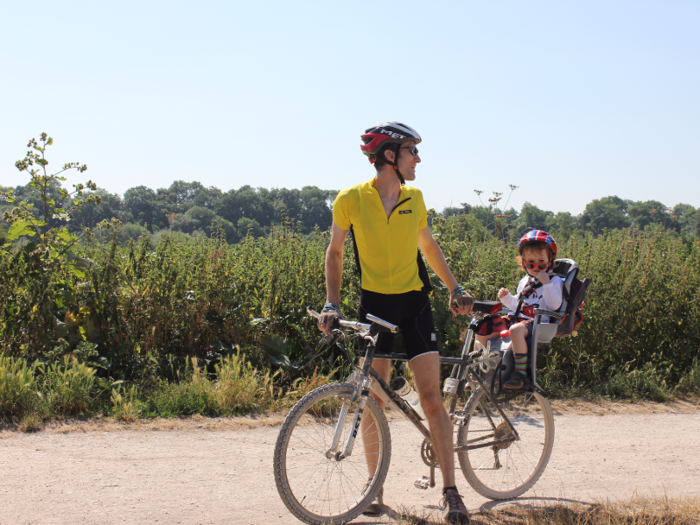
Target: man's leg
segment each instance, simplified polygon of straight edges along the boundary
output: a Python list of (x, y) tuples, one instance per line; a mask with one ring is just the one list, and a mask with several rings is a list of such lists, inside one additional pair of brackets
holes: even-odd
[[(370, 443), (366, 442), (363, 438), (363, 443), (368, 471), (368, 483), (374, 476), (377, 467), (379, 456), (379, 444), (376, 439), (372, 439)], [(385, 381), (389, 382), (391, 371), (391, 361), (386, 359), (374, 359), (372, 363), (372, 367)], [(382, 511), (383, 498), (383, 486), (375, 500), (362, 514), (373, 516), (379, 515)], [(361, 436), (374, 436), (378, 429), (371, 427), (377, 424), (369, 418), (363, 417), (361, 420)], [(373, 394), (371, 394), (383, 411), (386, 405), (377, 397)], [(361, 367), (364, 360), (360, 360)]]
[(440, 386), (440, 365), (438, 353), (432, 352), (419, 355), (410, 361), (411, 370), (413, 371), (421, 405), (428, 421), (432, 444), (436, 452), (445, 487), (455, 486), (454, 465), (453, 434), (451, 422), (444, 406)]
[(434, 352), (419, 355), (411, 360), (410, 364), (414, 374), (421, 404), (428, 420), (432, 444), (436, 452), (443, 479), (443, 489), (444, 503), (447, 508), (445, 519), (446, 523), (465, 525), (469, 523), (469, 518), (467, 510), (455, 485), (453, 435), (452, 424), (443, 403), (440, 385), (440, 369), (439, 354)]
[[(377, 466), (379, 449), (379, 445), (374, 439), (372, 443), (364, 443), (365, 454), (370, 478), (373, 477)], [(385, 359), (374, 359), (372, 363), (372, 368), (387, 382), (389, 382), (391, 371), (391, 360)], [(361, 435), (368, 435), (376, 433), (377, 429), (369, 428), (375, 422), (369, 418), (361, 418)], [(383, 402), (372, 393), (372, 397), (376, 400), (382, 410), (385, 408)], [(361, 367), (364, 360), (360, 360)]]

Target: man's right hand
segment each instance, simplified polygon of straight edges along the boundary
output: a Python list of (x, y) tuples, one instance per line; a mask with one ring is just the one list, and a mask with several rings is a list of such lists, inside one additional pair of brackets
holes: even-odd
[(317, 323), (318, 327), (325, 335), (329, 335), (331, 329), (335, 318), (343, 318), (342, 314), (337, 306), (333, 304), (329, 307), (329, 303), (326, 303), (318, 319)]
[(329, 333), (333, 323), (333, 321), (336, 317), (340, 317), (338, 313), (334, 312), (324, 312), (319, 315), (318, 321), (318, 327), (325, 335), (329, 335)]

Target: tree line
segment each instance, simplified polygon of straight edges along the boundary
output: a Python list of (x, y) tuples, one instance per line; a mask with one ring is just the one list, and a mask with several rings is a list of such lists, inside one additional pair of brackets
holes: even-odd
[(608, 231), (625, 228), (635, 228), (643, 230), (648, 226), (655, 225), (687, 237), (700, 236), (700, 210), (688, 204), (678, 204), (670, 208), (657, 200), (639, 201), (626, 200), (616, 196), (609, 196), (594, 200), (587, 204), (583, 213), (576, 215), (566, 212), (553, 212), (540, 209), (526, 201), (519, 212), (513, 208), (503, 210), (497, 207), (502, 195), (496, 192), (493, 198), (489, 199), (489, 205), (473, 205), (463, 202), (460, 207), (446, 207), (439, 215), (445, 218), (462, 215), (468, 215), (479, 220), (486, 228), (503, 238), (519, 236), (530, 230), (539, 229), (557, 233), (565, 239), (575, 232), (581, 234), (591, 233), (596, 236)]
[[(94, 227), (103, 220), (118, 219), (123, 224), (122, 237), (128, 239), (165, 230), (192, 234), (197, 233), (209, 236), (223, 229), (229, 243), (236, 243), (248, 234), (258, 237), (266, 235), (272, 225), (290, 221), (294, 222), (303, 234), (309, 234), (316, 226), (328, 230), (332, 221), (332, 203), (338, 191), (322, 190), (313, 186), (307, 186), (301, 189), (276, 189), (254, 188), (248, 185), (225, 192), (213, 187), (206, 187), (198, 182), (174, 181), (169, 188), (152, 189), (145, 186), (137, 186), (126, 191), (123, 196), (99, 188), (94, 192), (100, 196), (100, 203), (84, 203), (67, 224), (73, 232), (85, 227)], [(14, 190), (14, 195), (17, 199), (32, 203), (38, 214), (43, 208), (40, 193), (26, 185), (13, 188), (0, 187), (0, 191)], [(0, 201), (0, 212), (7, 211), (13, 206)], [(48, 192), (58, 196), (59, 187), (54, 183)]]
[[(329, 229), (332, 222), (332, 205), (337, 191), (308, 186), (298, 189), (275, 188), (271, 189), (257, 188), (247, 185), (224, 192), (214, 187), (206, 187), (198, 182), (174, 181), (169, 188), (152, 189), (145, 186), (137, 186), (126, 191), (123, 196), (98, 188), (94, 193), (100, 196), (100, 203), (85, 203), (66, 224), (70, 230), (78, 232), (83, 226), (93, 227), (103, 220), (119, 219), (123, 225), (121, 235), (125, 241), (149, 234), (167, 231), (210, 236), (222, 229), (229, 243), (236, 243), (249, 234), (255, 237), (265, 236), (273, 225), (289, 221), (296, 224), (301, 233), (309, 234), (317, 227), (323, 230)], [(519, 211), (512, 207), (500, 209), (501, 193), (495, 193), (486, 204), (481, 201), (481, 192), (477, 192), (479, 204), (462, 203), (459, 207), (448, 207), (439, 212), (432, 211), (431, 216), (452, 217), (466, 214), (482, 223), (484, 227), (502, 237), (514, 237), (532, 229), (544, 229), (566, 238), (574, 232), (600, 234), (605, 231), (629, 227), (643, 229), (650, 225), (657, 225), (685, 236), (700, 236), (700, 210), (688, 204), (678, 204), (670, 208), (657, 200), (635, 201), (609, 196), (591, 201), (580, 215), (563, 212), (553, 213), (526, 202)], [(41, 210), (42, 202), (37, 191), (29, 186), (0, 187), (0, 191), (14, 190), (15, 198), (33, 203), (38, 214)], [(10, 203), (0, 201), (0, 214), (13, 208)], [(48, 192), (58, 194), (59, 186), (54, 184)]]

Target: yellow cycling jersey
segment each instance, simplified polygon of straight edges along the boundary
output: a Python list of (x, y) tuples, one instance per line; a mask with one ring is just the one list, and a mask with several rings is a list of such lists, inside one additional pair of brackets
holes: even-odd
[(341, 191), (335, 199), (333, 210), (333, 221), (339, 227), (345, 230), (351, 230), (355, 240), (361, 275), (361, 285), (364, 290), (385, 294), (399, 294), (414, 290), (421, 290), (424, 284), (419, 275), (419, 268), (417, 259), (418, 249), (418, 231), (428, 226), (427, 215), (422, 193), (419, 189), (407, 186), (401, 186), (401, 195), (388, 218), (378, 193), (371, 180)]

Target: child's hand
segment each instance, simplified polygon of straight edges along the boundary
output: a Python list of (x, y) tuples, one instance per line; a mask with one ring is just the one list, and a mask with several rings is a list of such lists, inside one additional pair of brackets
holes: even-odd
[(498, 295), (497, 296), (499, 300), (501, 299), (510, 293), (508, 289), (504, 288), (502, 288), (498, 291)]
[(542, 271), (536, 277), (543, 285), (548, 283), (550, 282), (550, 278), (548, 274), (546, 272)]

